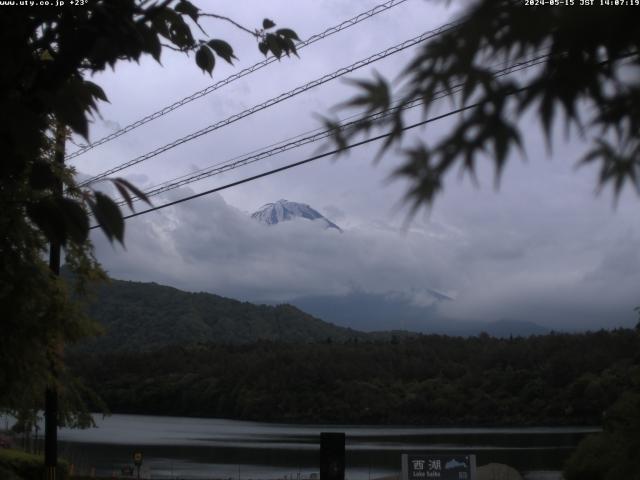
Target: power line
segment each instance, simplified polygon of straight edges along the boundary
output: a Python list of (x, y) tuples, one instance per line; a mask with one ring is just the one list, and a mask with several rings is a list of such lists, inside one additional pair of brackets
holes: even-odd
[(80, 186), (85, 186), (90, 183), (145, 161), (180, 145), (240, 120), (255, 113), (270, 107), (295, 96), (375, 62), (425, 41), (457, 27), (459, 23), (448, 23), (436, 29), (427, 32), (359, 61), (305, 84), (231, 116), (224, 120), (217, 122), (156, 149), (103, 172), (81, 183)]
[[(261, 150), (252, 155), (251, 153), (239, 156), (227, 161), (220, 163), (196, 173), (181, 176), (158, 185), (145, 192), (147, 196), (154, 196), (197, 181), (244, 166), (248, 165), (272, 156), (327, 138), (334, 132), (332, 130), (326, 129), (318, 132), (295, 140), (279, 142), (276, 146)], [(368, 120), (374, 120), (391, 115), (397, 109), (390, 109), (365, 118)], [(401, 110), (412, 108), (422, 103), (422, 100), (417, 100), (405, 106), (402, 106)], [(360, 121), (354, 121), (340, 125), (340, 129), (344, 129), (356, 125)], [(119, 205), (123, 205), (127, 202), (119, 202)]]
[[(163, 209), (172, 206), (253, 181), (333, 155), (349, 150), (353, 148), (381, 140), (397, 133), (394, 131), (376, 136), (320, 154), (274, 169), (252, 176), (218, 187), (195, 194), (170, 202), (127, 215), (122, 218), (125, 220)], [(433, 117), (403, 127), (399, 130), (404, 132), (463, 112), (479, 106), (484, 102), (477, 102), (450, 111), (446, 113)], [(500, 75), (504, 75), (518, 71), (544, 62), (550, 55), (545, 54), (520, 64), (516, 64), (505, 69)], [(530, 88), (530, 84), (516, 89), (504, 95), (509, 95), (521, 92)], [(89, 228), (94, 230), (101, 225), (94, 225)], [(462, 85), (456, 85), (453, 90), (460, 89)], [(523, 65), (529, 63), (528, 67)]]
[[(300, 161), (296, 162), (249, 177), (218, 187), (195, 194), (170, 202), (127, 215), (123, 217), (125, 220), (159, 210), (214, 193), (227, 189), (287, 170), (345, 151), (386, 138), (394, 134), (394, 132), (389, 132), (354, 143), (331, 151), (316, 155)], [(453, 110), (441, 115), (434, 117), (403, 127), (401, 131), (405, 131), (448, 117), (479, 106), (479, 102)], [(89, 228), (94, 229), (99, 227), (99, 225), (95, 225)]]
[[(163, 116), (228, 84), (260, 69), (276, 61), (276, 56), (270, 56), (264, 60), (242, 70), (228, 77), (177, 101), (102, 138), (82, 147), (66, 156), (67, 160), (77, 157), (98, 146), (115, 139), (143, 125)], [(403, 3), (408, 0), (389, 0), (353, 17), (310, 37), (296, 46), (298, 51), (316, 42), (348, 28)]]
[[(256, 150), (210, 166), (197, 172), (180, 176), (157, 185), (145, 191), (146, 196), (151, 197), (234, 169), (249, 165), (269, 157), (309, 144), (319, 141), (332, 135), (332, 130), (316, 129), (270, 145), (261, 149)], [(375, 121), (389, 116), (399, 110), (408, 110), (423, 104), (423, 100), (419, 98), (408, 103), (350, 122), (340, 124), (340, 130), (347, 129), (363, 121)], [(493, 76), (497, 78), (524, 70), (543, 63), (549, 55), (545, 54), (509, 66), (494, 72)], [(452, 95), (462, 89), (462, 84), (453, 86), (451, 91), (443, 90), (435, 93), (434, 101)], [(118, 204), (124, 206), (126, 202), (122, 201)], [(348, 118), (360, 116), (357, 114)], [(140, 200), (136, 197), (134, 201)]]
[[(129, 219), (182, 203), (230, 188), (278, 173), (345, 151), (386, 138), (397, 133), (395, 130), (348, 145), (296, 162), (249, 177), (218, 187), (195, 194), (170, 202), (141, 211), (124, 216), (123, 219)], [(448, 112), (401, 128), (400, 131), (404, 132), (412, 129), (465, 111), (479, 106), (485, 102), (480, 101)], [(533, 62), (529, 67), (535, 64), (544, 63), (545, 59), (552, 55), (547, 54), (543, 55), (524, 63)], [(510, 92), (504, 93), (505, 96), (521, 92), (531, 88), (531, 84), (517, 88)], [(504, 74), (512, 73), (528, 67), (519, 67), (518, 64), (506, 68), (509, 72)], [(614, 59), (601, 62), (599, 63), (602, 65), (619, 59)], [(624, 57), (637, 55), (639, 52), (631, 52)], [(90, 227), (90, 229), (95, 229), (101, 226), (98, 224)], [(453, 86), (454, 91), (462, 86), (461, 85)]]

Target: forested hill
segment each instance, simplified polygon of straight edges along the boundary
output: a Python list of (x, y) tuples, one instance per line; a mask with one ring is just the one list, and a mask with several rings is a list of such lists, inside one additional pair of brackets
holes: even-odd
[(96, 298), (88, 305), (89, 314), (105, 327), (105, 334), (97, 339), (86, 342), (79, 349), (103, 352), (148, 350), (172, 344), (219, 343), (245, 343), (260, 340), (274, 340), (286, 342), (315, 342), (328, 340), (341, 341), (364, 336), (364, 334), (319, 320), (290, 305), (269, 306), (247, 303), (207, 293), (192, 293), (157, 284), (113, 280), (95, 287)]
[(113, 412), (218, 417), (277, 421), (345, 423), (539, 425), (599, 425), (606, 410), (626, 391), (640, 391), (640, 333), (634, 330), (616, 330), (582, 334), (555, 334), (525, 338), (501, 339), (484, 336), (466, 338), (431, 335), (381, 341), (351, 341), (344, 343), (286, 344), (267, 342), (241, 345), (170, 346), (154, 352), (71, 355), (69, 362), (75, 372), (106, 401)]

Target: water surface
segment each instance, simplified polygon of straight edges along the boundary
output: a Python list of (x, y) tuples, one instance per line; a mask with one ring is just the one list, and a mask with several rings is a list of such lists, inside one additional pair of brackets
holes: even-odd
[(347, 453), (347, 480), (364, 480), (399, 473), (401, 453), (421, 452), (454, 453), (472, 453), (477, 455), (478, 465), (494, 462), (506, 463), (527, 474), (528, 478), (555, 478), (564, 461), (582, 438), (598, 429), (580, 427), (546, 428), (452, 428), (372, 426), (337, 426), (277, 424), (216, 419), (130, 415), (114, 415), (110, 417), (95, 416), (98, 428), (83, 430), (60, 429), (61, 452), (70, 458), (78, 472), (95, 470), (96, 474), (110, 476), (131, 463), (134, 450), (144, 453), (142, 476), (160, 478), (271, 479), (279, 478), (306, 479), (318, 472), (319, 432), (337, 431), (346, 433)]

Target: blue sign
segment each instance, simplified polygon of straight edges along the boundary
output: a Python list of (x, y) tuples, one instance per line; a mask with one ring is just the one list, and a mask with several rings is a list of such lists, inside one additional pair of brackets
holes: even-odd
[(432, 479), (447, 480), (476, 480), (476, 468), (475, 455), (407, 454), (402, 454), (402, 480), (428, 480)]

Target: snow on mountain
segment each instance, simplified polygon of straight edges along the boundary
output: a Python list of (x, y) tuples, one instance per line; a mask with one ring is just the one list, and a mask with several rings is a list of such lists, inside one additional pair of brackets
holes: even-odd
[(258, 210), (251, 215), (251, 217), (265, 224), (272, 225), (298, 218), (303, 218), (314, 221), (318, 220), (324, 223), (327, 228), (334, 228), (341, 232), (343, 230), (307, 204), (293, 202), (282, 199), (274, 203), (269, 203), (264, 205)]

